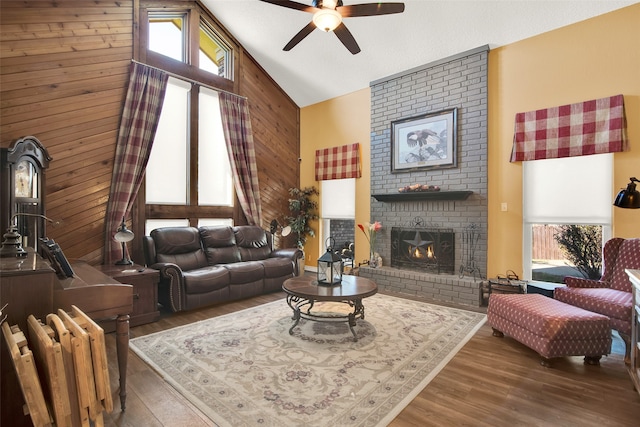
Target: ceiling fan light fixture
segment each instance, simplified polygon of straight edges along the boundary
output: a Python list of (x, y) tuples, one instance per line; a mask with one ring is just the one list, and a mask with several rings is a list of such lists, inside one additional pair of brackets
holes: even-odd
[(313, 22), (316, 26), (318, 28), (326, 32), (332, 31), (340, 25), (342, 21), (342, 17), (336, 10), (330, 9), (322, 9), (315, 13), (313, 17)]

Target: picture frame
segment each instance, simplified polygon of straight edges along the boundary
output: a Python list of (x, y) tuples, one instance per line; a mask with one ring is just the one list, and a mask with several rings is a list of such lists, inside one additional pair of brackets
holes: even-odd
[(457, 166), (457, 108), (452, 108), (394, 121), (391, 122), (391, 173), (398, 173), (422, 170), (452, 168)]

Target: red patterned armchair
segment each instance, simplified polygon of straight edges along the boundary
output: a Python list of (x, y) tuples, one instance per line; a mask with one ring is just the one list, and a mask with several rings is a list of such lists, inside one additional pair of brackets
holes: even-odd
[(629, 360), (630, 352), (631, 317), (632, 309), (632, 285), (624, 269), (640, 269), (640, 238), (629, 239), (613, 238), (605, 243), (603, 251), (603, 274), (601, 280), (595, 280), (573, 277), (565, 277), (564, 281), (567, 287), (556, 288), (554, 292), (554, 298), (558, 300), (590, 311), (610, 317), (612, 329), (617, 330), (625, 342), (626, 348), (626, 354), (625, 361)]

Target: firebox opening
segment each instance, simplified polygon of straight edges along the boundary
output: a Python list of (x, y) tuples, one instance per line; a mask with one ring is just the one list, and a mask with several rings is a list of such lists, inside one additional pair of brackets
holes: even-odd
[(392, 227), (391, 236), (392, 245), (391, 258), (391, 267), (406, 268), (422, 271), (439, 273), (454, 274), (455, 248), (455, 235), (452, 229), (424, 229)]

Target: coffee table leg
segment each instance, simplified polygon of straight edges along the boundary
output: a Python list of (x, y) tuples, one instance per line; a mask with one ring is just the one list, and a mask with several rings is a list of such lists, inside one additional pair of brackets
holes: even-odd
[(288, 334), (293, 335), (293, 330), (298, 324), (300, 320), (300, 308), (298, 307), (292, 307), (293, 311), (292, 321), (293, 320), (294, 320), (294, 324), (291, 327)]
[(354, 342), (357, 342), (358, 340), (355, 330), (352, 328), (354, 328), (356, 324), (356, 320), (355, 313), (349, 313), (348, 318), (348, 322), (349, 328), (354, 337)]

